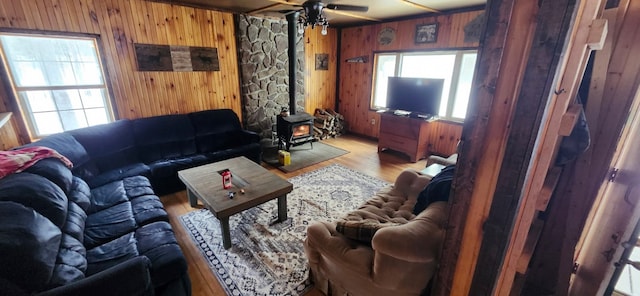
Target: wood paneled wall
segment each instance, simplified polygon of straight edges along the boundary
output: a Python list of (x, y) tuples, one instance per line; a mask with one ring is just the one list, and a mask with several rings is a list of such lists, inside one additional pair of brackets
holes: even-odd
[[(472, 48), (478, 46), (478, 42), (464, 42), (464, 26), (483, 12), (481, 10), (461, 13), (434, 16), (402, 21), (376, 24), (343, 29), (341, 39), (341, 55), (339, 81), (339, 110), (345, 117), (351, 132), (373, 137), (378, 137), (380, 115), (370, 109), (370, 101), (372, 89), (373, 65), (373, 52), (388, 51), (410, 51), (435, 49)], [(433, 43), (419, 44), (414, 43), (416, 25), (432, 23), (439, 23), (437, 42)], [(377, 41), (378, 32), (386, 27), (390, 27), (396, 29), (396, 37), (390, 44), (380, 45)], [(350, 58), (364, 56), (368, 57), (368, 63), (348, 63), (344, 61)], [(460, 138), (460, 132), (453, 137)], [(454, 128), (450, 131), (457, 131), (462, 130)], [(455, 151), (455, 142), (452, 150)]]
[[(305, 49), (305, 111), (310, 114), (314, 114), (315, 108), (330, 109), (336, 110), (335, 105), (337, 73), (337, 41), (338, 33), (336, 29), (328, 28), (328, 35), (321, 35), (321, 28), (317, 27), (315, 29), (307, 28), (303, 37)], [(328, 54), (328, 70), (315, 70), (315, 54)]]
[(457, 145), (461, 138), (463, 125), (459, 123), (440, 121), (434, 121), (429, 128), (429, 151), (433, 154), (444, 156), (448, 156), (456, 152)]
[[(229, 108), (241, 115), (241, 102), (233, 14), (195, 8), (138, 0), (60, 0), (20, 1), (0, 0), (0, 28), (11, 29), (84, 33), (100, 35), (103, 47), (103, 57), (112, 89), (113, 98), (119, 118), (136, 118), (167, 114), (176, 114), (208, 109)], [(218, 48), (220, 71), (212, 72), (137, 72), (133, 43), (212, 47)], [(2, 97), (3, 102), (9, 98)]]
[(8, 150), (15, 147), (22, 145), (19, 139), (18, 139), (16, 131), (14, 127), (14, 118), (11, 113), (6, 112), (4, 113), (0, 113), (0, 150)]

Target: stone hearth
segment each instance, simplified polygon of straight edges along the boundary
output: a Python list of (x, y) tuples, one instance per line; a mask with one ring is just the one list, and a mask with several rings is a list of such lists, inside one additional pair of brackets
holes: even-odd
[[(265, 19), (239, 14), (237, 24), (238, 45), (241, 77), (241, 91), (243, 99), (243, 109), (245, 121), (245, 128), (260, 133), (262, 138), (270, 138), (272, 133), (272, 125), (276, 123), (276, 117), (283, 108), (289, 108), (288, 44), (287, 21), (283, 20)], [(297, 53), (296, 110), (304, 111), (304, 48), (302, 36), (297, 36), (296, 43), (296, 49)]]

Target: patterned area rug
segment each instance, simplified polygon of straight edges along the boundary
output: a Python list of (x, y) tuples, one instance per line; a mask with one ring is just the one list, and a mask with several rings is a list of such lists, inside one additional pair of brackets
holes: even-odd
[(339, 165), (334, 164), (290, 179), (294, 187), (287, 199), (289, 220), (279, 223), (274, 223), (277, 218), (277, 204), (274, 200), (230, 217), (232, 246), (229, 250), (223, 249), (219, 221), (205, 209), (193, 211), (180, 217), (183, 225), (188, 231), (228, 295), (301, 295), (312, 286), (308, 278), (308, 264), (303, 245), (307, 226), (313, 221), (321, 220), (332, 221), (359, 206), (388, 183)]

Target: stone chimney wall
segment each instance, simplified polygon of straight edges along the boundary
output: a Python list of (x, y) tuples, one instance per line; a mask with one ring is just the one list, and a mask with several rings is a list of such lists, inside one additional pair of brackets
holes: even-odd
[[(260, 133), (262, 138), (271, 138), (272, 124), (276, 124), (276, 115), (280, 113), (283, 108), (289, 109), (289, 96), (288, 45), (287, 20), (261, 18), (245, 15), (237, 15), (237, 32), (241, 82), (241, 91), (243, 106), (244, 128)], [(299, 112), (304, 111), (304, 46), (302, 36), (296, 36), (297, 59), (296, 90), (296, 108)]]

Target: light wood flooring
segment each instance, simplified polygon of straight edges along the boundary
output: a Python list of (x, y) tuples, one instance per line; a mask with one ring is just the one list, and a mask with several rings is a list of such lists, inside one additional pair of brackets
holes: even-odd
[[(398, 174), (405, 168), (423, 169), (426, 163), (425, 159), (413, 163), (409, 162), (408, 157), (400, 153), (391, 151), (377, 152), (377, 142), (369, 139), (350, 135), (344, 135), (338, 138), (325, 140), (322, 142), (351, 152), (347, 154), (291, 173), (284, 173), (277, 169), (266, 164), (262, 165), (274, 173), (286, 179), (335, 163), (342, 165), (389, 182), (393, 182)], [(225, 295), (225, 293), (203, 257), (179, 221), (179, 216), (194, 210), (188, 203), (185, 190), (177, 193), (160, 197), (169, 215), (171, 224), (188, 263), (188, 268), (192, 286), (192, 295), (196, 296), (205, 295)], [(314, 289), (305, 295), (309, 296), (323, 295), (319, 291)]]

